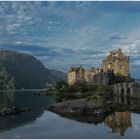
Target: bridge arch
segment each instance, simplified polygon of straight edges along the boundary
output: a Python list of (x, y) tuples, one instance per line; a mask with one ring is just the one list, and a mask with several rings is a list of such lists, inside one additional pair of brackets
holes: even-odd
[(124, 88), (121, 88), (120, 93), (121, 98), (121, 102), (124, 103), (124, 95), (125, 97), (124, 92)]
[(127, 96), (131, 97), (130, 96), (130, 88), (128, 86), (127, 91)]
[[(126, 98), (127, 100), (127, 96), (129, 100), (129, 97), (131, 99), (132, 98), (139, 98), (140, 100), (140, 83), (129, 82), (127, 83), (121, 83), (115, 84), (111, 86), (113, 93), (114, 94), (119, 96), (119, 100), (121, 103), (121, 97), (122, 95), (122, 100), (123, 102), (123, 97), (124, 95), (125, 103), (127, 103), (127, 102)], [(131, 102), (132, 103), (133, 103), (132, 100), (130, 100)]]
[(131, 99), (130, 91), (130, 87), (128, 87), (127, 90), (127, 95), (126, 93), (127, 97), (126, 95), (127, 103), (129, 106), (130, 104), (130, 97)]

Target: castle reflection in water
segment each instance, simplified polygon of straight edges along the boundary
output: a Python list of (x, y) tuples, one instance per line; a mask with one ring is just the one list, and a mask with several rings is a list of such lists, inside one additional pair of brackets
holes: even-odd
[(132, 127), (131, 118), (131, 113), (127, 111), (125, 112), (115, 112), (110, 115), (106, 118), (104, 122), (108, 127), (112, 129), (112, 133), (119, 132), (121, 136), (124, 136), (125, 131), (129, 128)]

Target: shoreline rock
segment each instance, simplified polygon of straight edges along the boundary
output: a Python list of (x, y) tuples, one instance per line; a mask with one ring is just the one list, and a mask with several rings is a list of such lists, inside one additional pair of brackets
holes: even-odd
[[(87, 98), (83, 98), (70, 100), (59, 103), (54, 104), (49, 106), (43, 109), (45, 109), (49, 111), (53, 112), (63, 117), (69, 118), (72, 119), (83, 122), (92, 123), (97, 124), (103, 122), (106, 117), (112, 113), (117, 111), (122, 112), (126, 111), (133, 112), (137, 112), (136, 109), (138, 110), (140, 110), (140, 106), (139, 105), (138, 109), (133, 105), (133, 106), (115, 102), (108, 100), (104, 100), (100, 97), (97, 98), (97, 96), (92, 96), (94, 97)], [(140, 114), (140, 111), (139, 112)]]
[(30, 108), (28, 107), (21, 108), (13, 106), (11, 107), (4, 107), (4, 108), (0, 110), (0, 115), (4, 116), (11, 115), (18, 115), (22, 113), (23, 112), (30, 111)]
[(103, 107), (105, 106), (104, 102), (100, 99), (99, 99), (92, 101), (88, 100), (85, 98), (80, 98), (82, 99), (70, 100), (59, 103), (54, 104), (46, 108), (44, 109), (46, 109), (59, 114), (70, 115), (81, 116), (79, 115), (88, 116), (93, 115), (98, 116), (103, 115), (108, 112), (111, 112), (112, 110), (112, 109), (108, 107), (110, 106)]

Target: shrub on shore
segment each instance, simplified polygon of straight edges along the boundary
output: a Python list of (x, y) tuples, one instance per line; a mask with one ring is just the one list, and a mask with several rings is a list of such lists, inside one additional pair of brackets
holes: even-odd
[(68, 85), (68, 83), (64, 81), (63, 81), (56, 83), (57, 84), (53, 87), (51, 87), (46, 91), (50, 92), (65, 93), (65, 94), (68, 93), (66, 94), (70, 93), (70, 94), (79, 92), (81, 93), (85, 93), (83, 94), (87, 93), (91, 93), (89, 94), (96, 93), (102, 93), (109, 92), (109, 87), (104, 85), (91, 85), (86, 82), (78, 82), (72, 85)]

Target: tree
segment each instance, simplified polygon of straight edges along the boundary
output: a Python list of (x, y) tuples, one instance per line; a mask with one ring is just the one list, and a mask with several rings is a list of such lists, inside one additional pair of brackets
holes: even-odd
[(0, 69), (0, 89), (3, 90), (15, 89), (15, 82), (14, 78), (9, 75), (3, 66), (1, 66)]
[(68, 85), (66, 81), (62, 80), (62, 81), (56, 83), (56, 89), (62, 89), (66, 87), (68, 87)]

